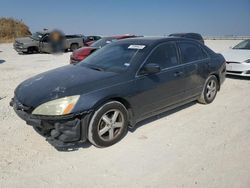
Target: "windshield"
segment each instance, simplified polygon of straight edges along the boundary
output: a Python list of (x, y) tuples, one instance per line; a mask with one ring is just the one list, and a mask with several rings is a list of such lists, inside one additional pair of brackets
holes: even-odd
[(43, 34), (38, 32), (34, 33), (33, 33), (30, 37), (35, 40), (40, 40), (42, 38)]
[(97, 51), (79, 63), (79, 65), (100, 71), (119, 72), (123, 72), (127, 70), (127, 69), (130, 65), (139, 52), (143, 51), (144, 45), (140, 45), (120, 44), (117, 44), (113, 45), (109, 45)]
[(235, 49), (245, 49), (250, 50), (250, 40), (245, 40), (241, 42), (234, 47), (232, 48)]
[(112, 42), (117, 40), (117, 39), (109, 37), (110, 38), (103, 38), (93, 43), (91, 46), (97, 48), (101, 48), (108, 44), (110, 44)]

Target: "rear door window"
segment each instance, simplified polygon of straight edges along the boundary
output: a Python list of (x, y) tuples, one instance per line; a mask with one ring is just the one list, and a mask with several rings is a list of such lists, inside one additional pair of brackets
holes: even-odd
[(147, 64), (150, 63), (158, 64), (161, 68), (162, 69), (163, 69), (174, 66), (178, 65), (178, 57), (175, 43), (172, 43), (170, 42), (168, 43), (161, 44), (157, 47), (156, 47), (150, 56), (147, 61)]
[(194, 43), (188, 42), (179, 42), (178, 45), (180, 49), (181, 53), (181, 58), (183, 63), (187, 63), (195, 61), (202, 60), (207, 58), (207, 55), (202, 48), (198, 45)]

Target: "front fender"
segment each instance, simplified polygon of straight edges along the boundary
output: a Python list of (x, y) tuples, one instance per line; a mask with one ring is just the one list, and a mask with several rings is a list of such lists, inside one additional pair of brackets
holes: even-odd
[(22, 44), (25, 45), (23, 46), (27, 48), (30, 47), (39, 47), (39, 42), (29, 42), (31, 43), (26, 43)]
[(133, 104), (130, 104), (130, 96), (133, 96), (134, 90), (134, 88), (127, 89), (129, 88), (129, 81), (128, 83), (124, 83), (119, 85), (116, 85), (112, 87), (106, 88), (85, 94), (81, 95), (81, 96), (73, 110), (73, 113), (77, 113), (96, 109), (101, 105), (106, 102), (112, 99), (117, 98), (123, 99), (124, 101), (128, 102), (131, 108), (133, 108)]

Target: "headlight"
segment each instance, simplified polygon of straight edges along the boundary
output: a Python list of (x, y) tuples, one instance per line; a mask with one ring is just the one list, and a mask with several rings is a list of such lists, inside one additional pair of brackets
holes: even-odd
[(42, 104), (36, 108), (35, 109), (32, 113), (32, 114), (37, 115), (51, 115), (49, 116), (64, 115), (69, 114), (72, 110), (77, 102), (80, 96), (78, 95), (74, 96), (66, 97), (62, 98), (47, 102), (43, 104)]
[(244, 62), (249, 63), (250, 63), (250, 59), (249, 59)]

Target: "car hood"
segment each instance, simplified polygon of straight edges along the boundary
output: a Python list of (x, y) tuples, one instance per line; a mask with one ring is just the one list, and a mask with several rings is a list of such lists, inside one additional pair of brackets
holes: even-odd
[(17, 42), (22, 43), (29, 43), (35, 41), (35, 40), (29, 37), (22, 37), (24, 38), (19, 38), (15, 39)]
[(237, 62), (243, 62), (247, 60), (248, 59), (250, 59), (250, 50), (246, 50), (234, 49), (230, 49), (221, 53), (223, 54), (223, 55), (226, 60), (226, 61)]
[(118, 75), (117, 73), (110, 72), (106, 72), (98, 71), (87, 68), (80, 66), (69, 65), (59, 68), (40, 74), (22, 82), (15, 90), (15, 97), (23, 104), (30, 107), (34, 107), (34, 108), (43, 103), (59, 98), (76, 95), (82, 95), (91, 91), (105, 87), (105, 83), (108, 83), (107, 80)]

